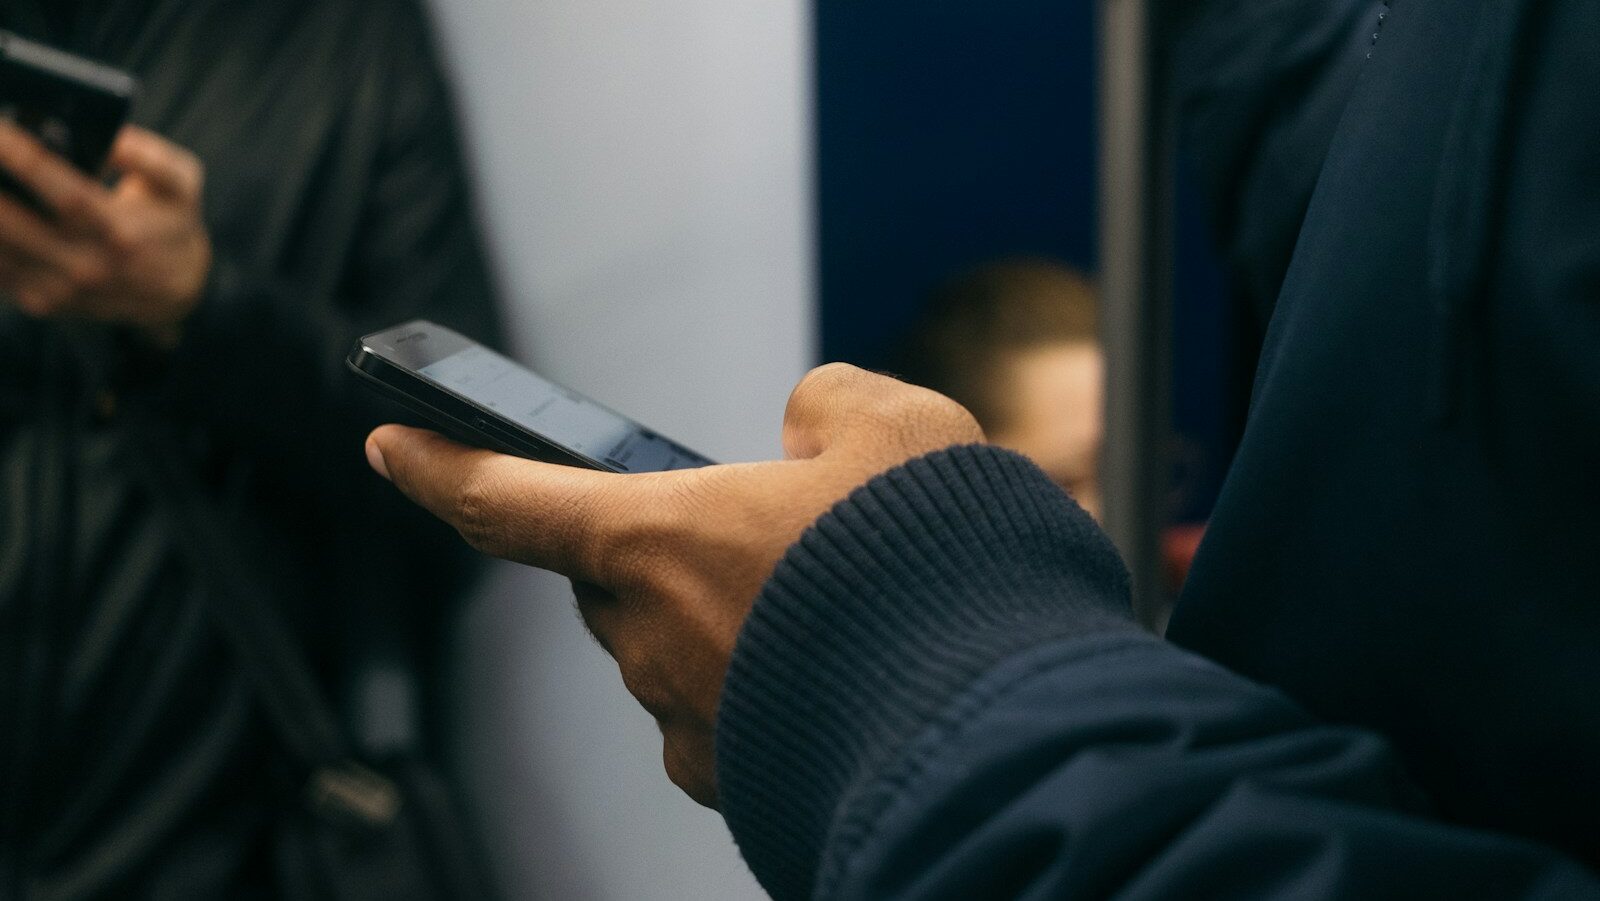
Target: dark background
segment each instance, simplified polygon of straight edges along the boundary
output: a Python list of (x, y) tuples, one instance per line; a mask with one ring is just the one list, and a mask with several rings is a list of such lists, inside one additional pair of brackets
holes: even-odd
[[(868, 3), (823, 0), (815, 6), (818, 146), (818, 229), (822, 357), (880, 369), (889, 366), (898, 341), (935, 285), (973, 266), (1005, 256), (1039, 254), (1094, 274), (1096, 179), (1094, 4), (1088, 0), (995, 0), (979, 4), (878, 0)], [(1218, 489), (1242, 416), (1244, 392), (1239, 324), (1206, 234), (1204, 205), (1185, 177), (1179, 187), (1174, 414), (1178, 440), (1173, 511), (1176, 521), (1203, 520)]]

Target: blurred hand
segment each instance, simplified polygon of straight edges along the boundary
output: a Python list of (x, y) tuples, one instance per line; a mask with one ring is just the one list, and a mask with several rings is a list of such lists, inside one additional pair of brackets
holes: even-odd
[(615, 659), (628, 690), (655, 717), (663, 733), (665, 766), (672, 781), (702, 805), (717, 806), (713, 734), (717, 705), (736, 638), (758, 592), (787, 549), (813, 521), (871, 476), (935, 449), (984, 440), (981, 430), (964, 408), (939, 394), (839, 363), (812, 371), (789, 399), (783, 427), (784, 461), (718, 466), (664, 473), (617, 475), (524, 460), (459, 445), (431, 432), (390, 425), (374, 430), (366, 445), (370, 463), (408, 496), (457, 528), (468, 542), (485, 553), (562, 573), (573, 579), (581, 615), (601, 644)]
[(12, 298), (24, 313), (40, 318), (71, 317), (133, 325), (161, 343), (174, 343), (183, 322), (196, 306), (212, 264), (211, 243), (201, 215), (203, 166), (192, 153), (148, 131), (130, 126), (118, 134), (109, 161), (123, 176), (111, 190), (88, 177), (14, 125), (0, 122), (0, 167), (33, 192), (52, 215), (42, 217), (9, 196), (0, 195), (0, 296)]

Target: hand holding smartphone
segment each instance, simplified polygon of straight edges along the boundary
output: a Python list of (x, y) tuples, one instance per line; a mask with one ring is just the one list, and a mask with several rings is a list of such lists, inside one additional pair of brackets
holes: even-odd
[[(32, 133), (42, 144), (94, 178), (100, 176), (116, 135), (125, 123), (137, 88), (137, 80), (128, 74), (84, 58), (0, 30), (0, 120), (11, 122)], [(0, 189), (39, 210), (38, 202), (9, 175), (0, 170)]]
[(360, 338), (347, 359), (347, 368), (369, 386), (419, 414), (460, 442), (526, 458), (619, 473), (657, 472), (711, 465), (713, 461), (595, 402), (539, 376), (511, 360), (447, 328), (425, 320), (416, 320)]

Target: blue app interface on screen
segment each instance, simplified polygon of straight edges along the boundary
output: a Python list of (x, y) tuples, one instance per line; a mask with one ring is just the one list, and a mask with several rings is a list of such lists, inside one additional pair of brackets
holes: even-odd
[(651, 432), (632, 421), (539, 376), (487, 348), (475, 346), (450, 355), (417, 371), (440, 386), (498, 413), (534, 433), (576, 453), (622, 472), (656, 472), (709, 465), (709, 460)]

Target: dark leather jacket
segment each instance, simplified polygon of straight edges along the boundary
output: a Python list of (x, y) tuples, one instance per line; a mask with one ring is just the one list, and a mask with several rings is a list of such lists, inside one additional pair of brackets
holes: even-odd
[(205, 615), (205, 574), (186, 562), (162, 506), (138, 475), (135, 423), (150, 423), (184, 447), (185, 465), (243, 536), (255, 580), (267, 583), (335, 696), (353, 668), (380, 656), (412, 663), (471, 566), (455, 538), (402, 503), (364, 467), (363, 431), (395, 414), (344, 374), (341, 358), (355, 336), (411, 317), (426, 316), (494, 343), (499, 335), (445, 87), (418, 4), (396, 0), (5, 0), (0, 25), (130, 69), (144, 82), (132, 118), (196, 152), (207, 164), (206, 215), (217, 257), (208, 288), (175, 353), (152, 354), (115, 328), (34, 322), (0, 306), (0, 897), (238, 897), (248, 887), (271, 893), (269, 831), (274, 805), (295, 797), (251, 693)]

